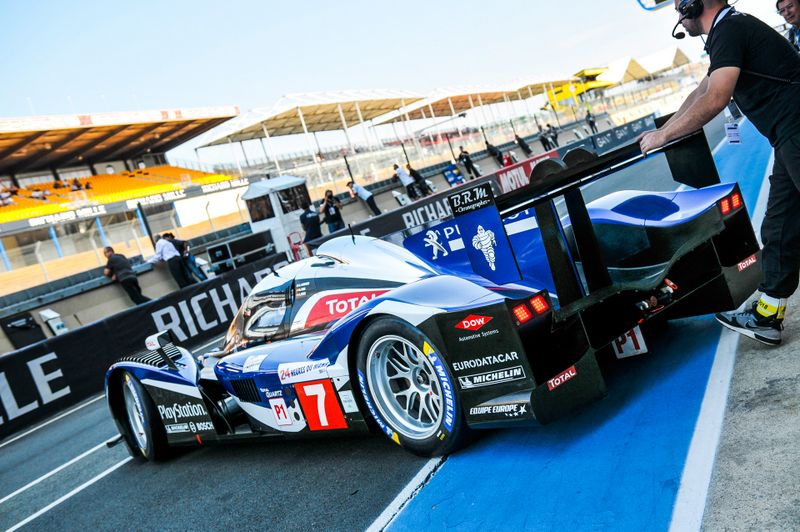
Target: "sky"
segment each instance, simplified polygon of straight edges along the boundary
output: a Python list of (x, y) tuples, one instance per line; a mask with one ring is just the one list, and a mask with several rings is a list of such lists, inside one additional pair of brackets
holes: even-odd
[[(691, 57), (699, 57), (703, 47), (699, 39), (674, 40), (669, 36), (677, 17), (671, 7), (648, 13), (635, 0), (493, 1), (407, 0), (403, 2), (352, 1), (326, 2), (315, 0), (280, 2), (260, 0), (139, 0), (132, 2), (38, 0), (34, 1), (0, 0), (0, 17), (4, 27), (0, 35), (0, 73), (0, 113), (2, 117), (237, 105), (243, 110), (272, 106), (283, 94), (352, 89), (403, 89), (424, 93), (447, 86), (504, 84), (525, 77), (570, 75), (583, 68), (603, 65), (624, 56), (640, 57), (678, 43)], [(775, 12), (773, 0), (740, 0), (735, 7), (774, 25), (784, 22)], [(177, 155), (193, 159), (192, 144)]]

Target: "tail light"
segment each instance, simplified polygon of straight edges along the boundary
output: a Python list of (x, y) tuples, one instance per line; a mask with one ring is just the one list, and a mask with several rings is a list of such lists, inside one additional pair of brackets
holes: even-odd
[(518, 304), (511, 309), (519, 325), (521, 325), (529, 321), (537, 315), (541, 315), (544, 314), (550, 310), (549, 304), (547, 299), (544, 294), (539, 294), (527, 300)]
[(528, 321), (533, 317), (533, 314), (530, 312), (525, 304), (521, 304), (515, 307), (514, 307), (512, 311), (515, 317), (520, 324), (526, 323)]
[(537, 314), (541, 314), (545, 312), (550, 308), (545, 298), (541, 295), (537, 295), (529, 301), (534, 310)]
[(722, 215), (725, 216), (734, 212), (744, 206), (741, 194), (738, 190), (732, 193), (719, 201), (719, 207)]

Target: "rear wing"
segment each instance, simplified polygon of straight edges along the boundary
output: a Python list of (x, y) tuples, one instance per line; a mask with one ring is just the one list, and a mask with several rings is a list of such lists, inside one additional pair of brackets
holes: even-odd
[[(581, 192), (581, 187), (633, 165), (656, 153), (665, 155), (672, 177), (676, 182), (698, 188), (720, 183), (720, 178), (707, 139), (702, 129), (646, 155), (641, 153), (638, 143), (631, 143), (599, 157), (582, 148), (566, 153), (563, 162), (553, 159), (542, 161), (531, 171), (531, 185), (496, 198), (495, 204), (500, 216), (505, 218), (532, 208), (537, 219), (560, 306), (563, 308), (603, 289), (611, 286), (611, 277), (602, 255), (598, 241)], [(578, 257), (572, 256), (555, 203), (559, 198), (563, 198), (569, 216)], [(582, 263), (586, 286), (582, 282), (575, 265), (576, 260)], [(584, 286), (589, 290), (584, 294)]]

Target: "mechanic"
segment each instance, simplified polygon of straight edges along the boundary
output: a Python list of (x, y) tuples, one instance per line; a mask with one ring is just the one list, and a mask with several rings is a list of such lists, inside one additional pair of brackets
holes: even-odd
[(496, 161), (499, 167), (503, 168), (503, 155), (501, 151), (495, 146), (486, 141), (485, 143), (486, 149), (490, 156), (492, 156)]
[(128, 295), (134, 304), (138, 305), (151, 300), (143, 295), (135, 273), (132, 268), (130, 261), (124, 255), (115, 253), (113, 247), (105, 246), (103, 252), (107, 259), (107, 263), (103, 272), (105, 276), (117, 281), (122, 287)]
[(763, 243), (761, 297), (745, 312), (729, 312), (718, 314), (717, 318), (723, 325), (745, 335), (771, 345), (780, 345), (787, 299), (797, 290), (800, 271), (800, 174), (800, 57), (784, 39), (770, 27), (753, 16), (738, 12), (723, 0), (674, 0), (680, 18), (674, 30), (681, 24), (691, 36), (708, 35), (706, 50), (710, 57), (710, 67), (707, 75), (676, 112), (660, 129), (643, 134), (639, 141), (642, 153), (648, 153), (672, 141), (699, 129), (722, 111), (732, 98), (759, 131), (768, 138), (774, 149), (774, 163), (766, 214), (761, 230)]
[(393, 166), (395, 172), (392, 178), (398, 178), (402, 185), (406, 187), (406, 192), (408, 196), (412, 201), (417, 199), (419, 196), (416, 185), (415, 180), (409, 175), (407, 171), (395, 163)]
[(480, 171), (476, 167), (475, 163), (473, 162), (469, 153), (465, 150), (463, 146), (459, 146), (460, 151), (458, 157), (459, 162), (464, 165), (467, 171), (470, 175), (472, 180), (473, 179), (480, 177)]
[(787, 24), (790, 26), (785, 35), (787, 39), (792, 45), (796, 51), (800, 52), (800, 0), (777, 0), (776, 7), (778, 14), (782, 16)]
[(300, 216), (299, 220), (304, 231), (304, 237), (303, 241), (309, 256), (312, 256), (312, 251), (308, 244), (311, 241), (321, 237), (322, 236), (321, 225), (319, 214), (316, 210), (311, 208), (311, 204), (306, 201), (301, 206), (303, 211)]
[(529, 146), (526, 141), (517, 134), (515, 134), (515, 141), (520, 148), (523, 152), (526, 157), (531, 156), (533, 150)]

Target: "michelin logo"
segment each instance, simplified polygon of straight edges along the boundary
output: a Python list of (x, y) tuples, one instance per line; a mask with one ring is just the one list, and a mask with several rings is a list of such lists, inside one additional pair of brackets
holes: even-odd
[(495, 262), (496, 260), (495, 248), (497, 245), (496, 239), (493, 231), (484, 229), (480, 224), (477, 229), (477, 234), (473, 237), (472, 242), (474, 248), (482, 252), (491, 270), (495, 272), (496, 268)]
[(526, 378), (522, 366), (515, 366), (510, 368), (494, 371), (458, 377), (462, 389), (469, 389), (489, 386)]

